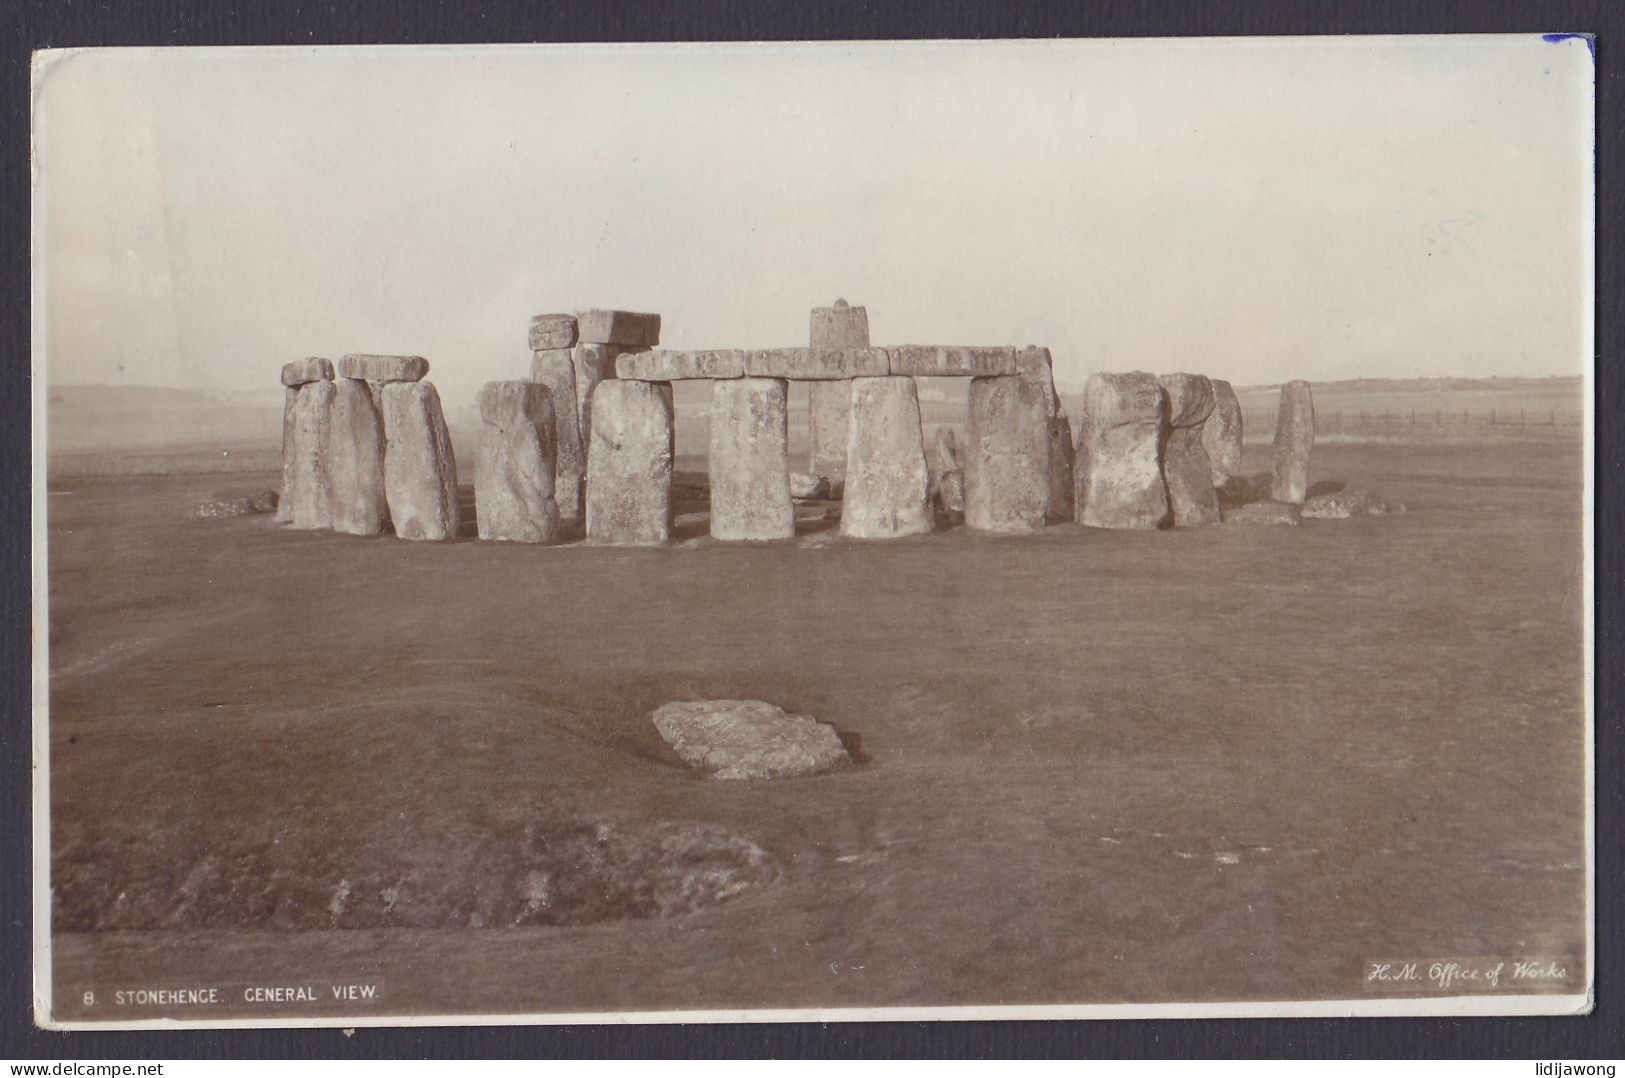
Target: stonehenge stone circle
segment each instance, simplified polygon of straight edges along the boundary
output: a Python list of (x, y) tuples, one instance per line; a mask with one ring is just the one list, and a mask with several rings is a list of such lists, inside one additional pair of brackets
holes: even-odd
[(329, 448), (326, 454), (329, 479), (328, 491), (329, 513), (333, 530), (345, 534), (371, 536), (383, 533), (389, 521), (385, 484), (385, 439), (382, 418), (375, 405), (367, 382), (343, 378), (336, 382), (329, 426)]
[(329, 462), (331, 410), (335, 394), (334, 382), (314, 381), (299, 388), (294, 408), (293, 431), (293, 469), (282, 497), (290, 503), (289, 523), (293, 528), (306, 530), (323, 529), (331, 526), (329, 498)]
[(575, 316), (568, 314), (543, 314), (532, 317), (529, 328), (529, 348), (534, 351), (571, 348), (578, 341), (578, 324)]
[(616, 378), (651, 381), (666, 381), (692, 379), (737, 379), (745, 376), (745, 352), (736, 350), (678, 351), (656, 349), (648, 351), (622, 354), (615, 361)]
[(927, 504), (928, 478), (915, 382), (912, 377), (889, 377), (855, 378), (852, 384), (848, 466), (840, 530), (843, 535), (861, 538), (891, 538), (930, 532), (935, 527)]
[(340, 358), (339, 373), (341, 377), (379, 383), (394, 382), (413, 382), (422, 380), (428, 374), (429, 364), (425, 358), (418, 356), (351, 354)]
[(1212, 464), (1203, 445), (1203, 428), (1214, 409), (1214, 395), (1210, 380), (1202, 375), (1178, 373), (1161, 376), (1160, 382), (1168, 396), (1168, 427), (1163, 457), (1163, 469), (1172, 524), (1178, 527), (1204, 526), (1219, 523), (1221, 519), (1216, 489), (1212, 479)]
[(295, 410), (298, 397), (299, 386), (285, 386), (284, 395), (285, 399), (282, 429), (281, 458), (281, 481), (279, 497), (275, 510), (274, 519), (279, 522), (288, 522), (292, 515), (292, 503), (290, 495), (293, 483), (294, 462), (296, 458), (296, 445), (294, 437)]
[(886, 348), (889, 373), (894, 376), (929, 377), (973, 377), (1022, 374), (1035, 377), (1046, 372), (1042, 363), (1048, 354), (1042, 349), (1019, 349), (1004, 347), (972, 347), (907, 345)]
[(789, 378), (812, 381), (817, 380), (846, 381), (852, 378), (886, 376), (889, 366), (886, 350), (865, 347), (836, 349), (818, 348), (791, 348), (752, 350), (745, 352), (745, 368), (747, 376)]
[[(825, 381), (809, 382), (809, 440), (807, 465), (810, 471), (828, 477), (833, 487), (842, 484), (846, 474), (851, 402), (851, 383), (843, 380)], [(844, 299), (838, 299), (832, 307), (812, 308), (809, 323), (809, 345), (816, 349), (868, 348), (871, 344), (866, 307), (848, 305)], [(889, 374), (889, 356), (886, 370), (879, 373)]]
[(1122, 373), (1096, 372), (1087, 381), (1085, 395), (1084, 445), (1080, 443), (1079, 522), (1095, 527), (1118, 529), (1154, 529), (1165, 525), (1169, 514), (1168, 494), (1162, 472), (1161, 459), (1168, 408), (1167, 395), (1155, 376), (1142, 372)]
[(999, 532), (1028, 532), (1045, 527), (1050, 496), (1050, 442), (1052, 435), (1050, 408), (1042, 385), (1035, 380), (1018, 376), (975, 377), (970, 386), (964, 469), (964, 509), (966, 526), (979, 530)]
[(545, 384), (523, 381), (488, 382), (478, 394), (479, 409), (485, 428), (474, 472), (478, 537), (485, 540), (548, 544), (560, 539), (560, 514), (554, 499), (555, 420), (551, 393)]
[(398, 538), (437, 541), (455, 539), (459, 524), (459, 509), (457, 471), (452, 445), (435, 387), (429, 382), (388, 382), (382, 388), (385, 441), (385, 488), (389, 512)]
[(598, 309), (576, 311), (578, 340), (583, 343), (620, 345), (636, 349), (651, 348), (659, 343), (661, 320), (660, 314)]
[(286, 363), (281, 370), (281, 382), (286, 387), (296, 387), (320, 381), (332, 381), (334, 377), (334, 369), (330, 360), (320, 357), (307, 357), (301, 360)]
[(1284, 502), (1301, 504), (1307, 496), (1309, 462), (1315, 435), (1314, 409), (1310, 387), (1306, 381), (1296, 380), (1282, 386), (1273, 446), (1272, 492), (1275, 499)]
[(787, 385), (783, 379), (754, 377), (714, 382), (710, 430), (710, 535), (720, 540), (767, 540), (792, 537), (794, 533), (794, 509), (790, 493), (787, 430)]
[(586, 470), (585, 449), (578, 414), (574, 363), (571, 348), (560, 348), (534, 351), (530, 381), (546, 386), (549, 391), (553, 411), (555, 438), (554, 464), (555, 468), (554, 497), (562, 524), (573, 525), (581, 523), (583, 510), (583, 484)]
[(1211, 382), (1214, 398), (1214, 410), (1202, 427), (1202, 442), (1211, 462), (1213, 486), (1221, 489), (1231, 477), (1240, 474), (1242, 465), (1243, 415), (1239, 401), (1230, 382), (1213, 378)]
[(669, 540), (672, 521), (671, 487), (673, 439), (673, 403), (670, 383), (623, 380), (604, 381), (593, 396), (592, 446), (587, 457), (586, 533), (589, 540), (614, 544), (660, 544)]

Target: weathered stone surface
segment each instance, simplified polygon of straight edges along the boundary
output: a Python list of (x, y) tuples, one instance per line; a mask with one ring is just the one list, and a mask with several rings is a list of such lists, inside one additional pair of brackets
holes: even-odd
[(293, 471), (283, 496), (291, 503), (289, 522), (293, 528), (310, 530), (330, 527), (328, 450), (330, 439), (329, 431), (335, 387), (332, 381), (315, 381), (301, 386), (295, 403), (293, 429)]
[(887, 348), (889, 371), (892, 376), (928, 377), (1025, 375), (1034, 376), (1042, 373), (1041, 366), (1044, 350), (1001, 347), (976, 347), (905, 345)]
[(267, 490), (256, 494), (242, 495), (217, 495), (203, 501), (194, 509), (193, 516), (202, 519), (220, 519), (273, 512), (279, 501), (276, 491)]
[(669, 540), (672, 518), (673, 399), (670, 384), (641, 381), (603, 381), (593, 398), (592, 446), (588, 454), (586, 533), (590, 540), (619, 544), (659, 544)]
[(963, 513), (965, 509), (965, 472), (958, 467), (937, 473), (933, 481), (933, 500), (937, 508), (946, 513)]
[(573, 314), (540, 314), (532, 317), (529, 328), (529, 345), (532, 351), (538, 351), (569, 348), (578, 342), (578, 322)]
[(1214, 408), (1214, 396), (1210, 379), (1201, 375), (1179, 373), (1162, 376), (1160, 380), (1169, 400), (1169, 428), (1164, 449), (1163, 467), (1172, 523), (1179, 528), (1218, 524), (1221, 519), (1216, 489), (1212, 480), (1212, 466), (1203, 444), (1203, 429)]
[(683, 351), (655, 349), (648, 351), (622, 354), (615, 359), (615, 373), (618, 378), (652, 381), (665, 381), (699, 379), (737, 379), (745, 376), (745, 352), (741, 350), (717, 350)]
[(576, 311), (579, 342), (593, 344), (615, 344), (640, 348), (649, 348), (658, 344), (661, 324), (660, 314), (598, 309)]
[(334, 377), (333, 365), (328, 359), (320, 357), (307, 357), (301, 360), (291, 362), (284, 365), (281, 370), (281, 383), (287, 387), (295, 387), (319, 381), (331, 381)]
[(792, 498), (798, 500), (822, 499), (828, 497), (831, 488), (829, 480), (825, 476), (801, 472), (791, 472), (789, 476), (789, 489)]
[(575, 371), (576, 405), (583, 446), (590, 456), (592, 411), (591, 402), (595, 387), (603, 381), (615, 379), (617, 360), (631, 350), (625, 345), (582, 341), (571, 349)]
[(583, 486), (586, 468), (585, 445), (577, 412), (578, 402), (573, 355), (571, 349), (560, 349), (534, 351), (530, 381), (548, 387), (554, 418), (555, 442), (555, 474), (554, 497), (563, 525), (574, 525), (581, 522), (583, 513)]
[(1050, 420), (1049, 491), (1046, 518), (1049, 523), (1054, 524), (1075, 520), (1076, 515), (1075, 492), (1075, 448), (1070, 420), (1056, 397), (1055, 411)]
[(1090, 418), (1086, 407), (1080, 407), (1076, 420), (1074, 468), (1074, 519), (1080, 522), (1084, 520), (1086, 499), (1090, 476), (1090, 447), (1092, 438)]
[(286, 523), (291, 520), (292, 512), (291, 490), (294, 482), (293, 476), (296, 444), (294, 436), (295, 410), (299, 389), (295, 386), (286, 386), (282, 429), (281, 482), (278, 501), (275, 507), (275, 520)]
[(927, 502), (929, 484), (915, 383), (911, 377), (857, 378), (852, 383), (848, 462), (840, 530), (843, 535), (862, 538), (888, 538), (931, 532), (934, 526)]
[(433, 384), (425, 382), (390, 382), (383, 386), (385, 445), (385, 487), (388, 507), (396, 535), (404, 539), (437, 541), (455, 539), (459, 524), (458, 478), (454, 453), (437, 392)]
[(879, 377), (888, 374), (889, 364), (886, 350), (873, 348), (828, 349), (807, 348), (782, 348), (745, 351), (745, 374), (755, 377), (771, 377), (801, 380), (848, 380), (855, 377)]
[(1168, 494), (1162, 473), (1161, 460), (1168, 407), (1167, 396), (1156, 377), (1142, 372), (1124, 373), (1098, 372), (1090, 376), (1085, 389), (1085, 416), (1079, 450), (1078, 520), (1089, 526), (1119, 529), (1154, 529), (1166, 524), (1169, 514)]
[(791, 537), (794, 533), (794, 511), (790, 493), (787, 435), (787, 385), (782, 379), (748, 378), (714, 382), (710, 426), (710, 535), (720, 540), (767, 540)]
[(429, 361), (421, 356), (408, 356), (361, 354), (349, 354), (341, 358), (338, 371), (342, 377), (380, 383), (421, 381), (429, 371)]
[(1214, 379), (1210, 381), (1214, 397), (1214, 409), (1202, 427), (1202, 443), (1210, 459), (1213, 485), (1221, 489), (1232, 476), (1239, 474), (1242, 466), (1243, 414), (1239, 401), (1230, 382)]
[(810, 471), (829, 478), (833, 484), (843, 482), (846, 474), (852, 389), (850, 381), (815, 381), (809, 383), (809, 444), (808, 467)]
[(812, 347), (826, 349), (866, 348), (871, 344), (866, 308), (862, 306), (851, 306), (839, 298), (832, 307), (812, 308), (810, 318), (809, 343)]
[(935, 469), (938, 473), (961, 469), (962, 464), (954, 429), (947, 427), (939, 427), (935, 432), (933, 443)]
[(1298, 526), (1300, 521), (1300, 510), (1298, 505), (1271, 500), (1251, 502), (1223, 510), (1223, 523), (1228, 524)]
[(374, 404), (367, 383), (346, 378), (336, 382), (329, 427), (329, 448), (327, 454), (329, 477), (328, 500), (332, 529), (340, 533), (369, 536), (382, 533), (389, 521), (385, 484), (385, 441), (382, 418)]
[(478, 536), (485, 540), (548, 544), (560, 540), (560, 515), (554, 497), (555, 422), (550, 390), (537, 382), (501, 381), (485, 384), (477, 400), (485, 427), (474, 474)]
[(715, 779), (763, 779), (793, 777), (817, 774), (851, 762), (835, 728), (810, 716), (790, 714), (778, 706), (760, 700), (714, 700), (670, 703), (658, 708), (651, 717), (659, 734), (688, 765), (710, 772)]
[(1365, 515), (1378, 515), (1406, 512), (1402, 504), (1387, 499), (1369, 490), (1346, 490), (1338, 492), (1310, 497), (1303, 502), (1300, 516), (1310, 519), (1344, 519)]
[(964, 469), (965, 525), (979, 531), (1020, 532), (1038, 530), (1045, 525), (1049, 500), (1051, 422), (1043, 387), (1032, 379), (1015, 376), (974, 378), (970, 386)]
[(1315, 420), (1310, 384), (1300, 380), (1287, 383), (1282, 387), (1273, 446), (1273, 495), (1277, 500), (1302, 504), (1307, 495), (1309, 462), (1315, 435)]

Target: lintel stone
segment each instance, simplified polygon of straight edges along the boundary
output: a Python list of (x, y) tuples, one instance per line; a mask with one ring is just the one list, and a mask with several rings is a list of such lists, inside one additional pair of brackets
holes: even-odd
[(576, 312), (579, 339), (581, 343), (617, 344), (638, 347), (652, 347), (658, 344), (662, 317), (655, 313), (642, 313), (616, 310), (588, 309)]
[(418, 382), (425, 377), (429, 369), (429, 360), (419, 356), (407, 356), (360, 354), (344, 355), (339, 364), (339, 373), (342, 377), (373, 382)]

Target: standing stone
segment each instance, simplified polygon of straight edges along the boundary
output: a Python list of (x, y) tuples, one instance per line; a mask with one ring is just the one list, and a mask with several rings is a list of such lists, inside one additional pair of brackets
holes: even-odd
[(1307, 497), (1309, 461), (1315, 434), (1315, 421), (1311, 391), (1308, 382), (1296, 380), (1282, 386), (1273, 447), (1273, 495), (1276, 500), (1297, 504), (1303, 503)]
[(846, 485), (840, 530), (843, 535), (861, 538), (891, 538), (933, 531), (933, 521), (927, 503), (929, 481), (914, 378), (889, 376), (854, 379), (852, 384), (850, 426)]
[(294, 436), (295, 412), (299, 390), (298, 386), (286, 386), (282, 432), (281, 483), (274, 519), (279, 522), (289, 522), (292, 517), (292, 493), (294, 482), (295, 441)]
[(936, 429), (933, 448), (934, 466), (931, 470), (931, 500), (937, 509), (950, 513), (963, 513), (965, 506), (965, 493), (964, 476), (953, 429), (945, 427)]
[(1172, 521), (1177, 528), (1219, 524), (1221, 519), (1216, 489), (1212, 480), (1212, 465), (1203, 444), (1202, 430), (1214, 407), (1214, 396), (1210, 380), (1202, 375), (1180, 373), (1163, 376), (1160, 380), (1169, 400), (1168, 425), (1164, 454), (1164, 473)]
[(710, 535), (721, 540), (767, 540), (792, 537), (794, 533), (794, 509), (790, 494), (787, 431), (787, 384), (783, 379), (745, 378), (714, 381), (711, 413), (710, 472)]
[(583, 484), (586, 468), (584, 442), (578, 417), (575, 369), (571, 348), (534, 351), (530, 381), (546, 386), (549, 391), (554, 416), (555, 446), (555, 471), (554, 498), (563, 525), (575, 525), (581, 523), (583, 506)]
[(1214, 409), (1202, 428), (1202, 442), (1211, 462), (1213, 483), (1216, 488), (1222, 488), (1231, 477), (1240, 474), (1242, 465), (1243, 415), (1239, 401), (1230, 382), (1213, 378)]
[(329, 428), (335, 388), (331, 381), (314, 381), (299, 388), (294, 411), (293, 436), (293, 472), (288, 485), (287, 498), (290, 502), (290, 525), (298, 529), (320, 529), (331, 527), (329, 503), (329, 465), (327, 456), (330, 440)]
[(970, 385), (964, 481), (965, 524), (972, 529), (999, 532), (1027, 532), (1044, 527), (1050, 498), (1050, 441), (1052, 433), (1048, 404), (1041, 383), (1018, 376), (974, 378)]
[(460, 521), (455, 457), (436, 389), (430, 382), (389, 382), (383, 386), (385, 436), (385, 488), (389, 512), (398, 538), (418, 540), (447, 540), (455, 538)]
[(1056, 398), (1054, 413), (1049, 421), (1049, 493), (1046, 517), (1048, 523), (1055, 524), (1074, 520), (1076, 515), (1075, 490), (1075, 452), (1072, 429), (1069, 417)]
[(586, 513), (586, 533), (589, 540), (617, 544), (660, 544), (669, 540), (672, 518), (671, 488), (673, 437), (673, 398), (670, 383), (612, 380), (603, 382), (593, 396), (592, 446), (588, 454)]
[[(809, 382), (809, 446), (808, 471), (828, 477), (833, 485), (844, 481), (846, 472), (851, 404), (851, 380)], [(866, 307), (850, 307), (844, 299), (838, 299), (832, 307), (813, 308), (810, 317), (809, 345), (814, 349), (869, 348), (870, 338)]]
[(385, 440), (381, 415), (375, 406), (367, 383), (346, 378), (336, 382), (329, 427), (329, 449), (326, 455), (329, 473), (328, 501), (333, 530), (346, 534), (369, 536), (380, 534), (388, 523), (388, 508), (385, 490)]
[(1170, 512), (1161, 464), (1168, 405), (1167, 396), (1155, 376), (1142, 372), (1124, 373), (1096, 372), (1086, 383), (1084, 434), (1088, 442), (1078, 451), (1086, 468), (1082, 474), (1079, 520), (1089, 526), (1118, 529), (1155, 529), (1165, 524)]
[(533, 381), (488, 382), (479, 393), (478, 404), (485, 427), (475, 470), (476, 513), (479, 538), (487, 540), (550, 544), (560, 539), (560, 514), (554, 498), (555, 420), (550, 389)]
[(583, 448), (590, 451), (592, 412), (591, 401), (595, 388), (600, 382), (616, 378), (616, 360), (624, 354), (648, 350), (643, 347), (630, 347), (617, 343), (593, 342), (582, 340), (571, 349), (574, 369), (577, 414), (579, 418)]

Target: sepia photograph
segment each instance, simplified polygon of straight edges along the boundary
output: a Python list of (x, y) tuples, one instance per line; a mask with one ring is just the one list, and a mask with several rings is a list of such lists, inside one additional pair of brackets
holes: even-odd
[(32, 80), (34, 1018), (48, 1029), (1588, 1013), (1594, 997), (1593, 474), (1595, 41), (1581, 34), (780, 43), (62, 48), (34, 53)]

